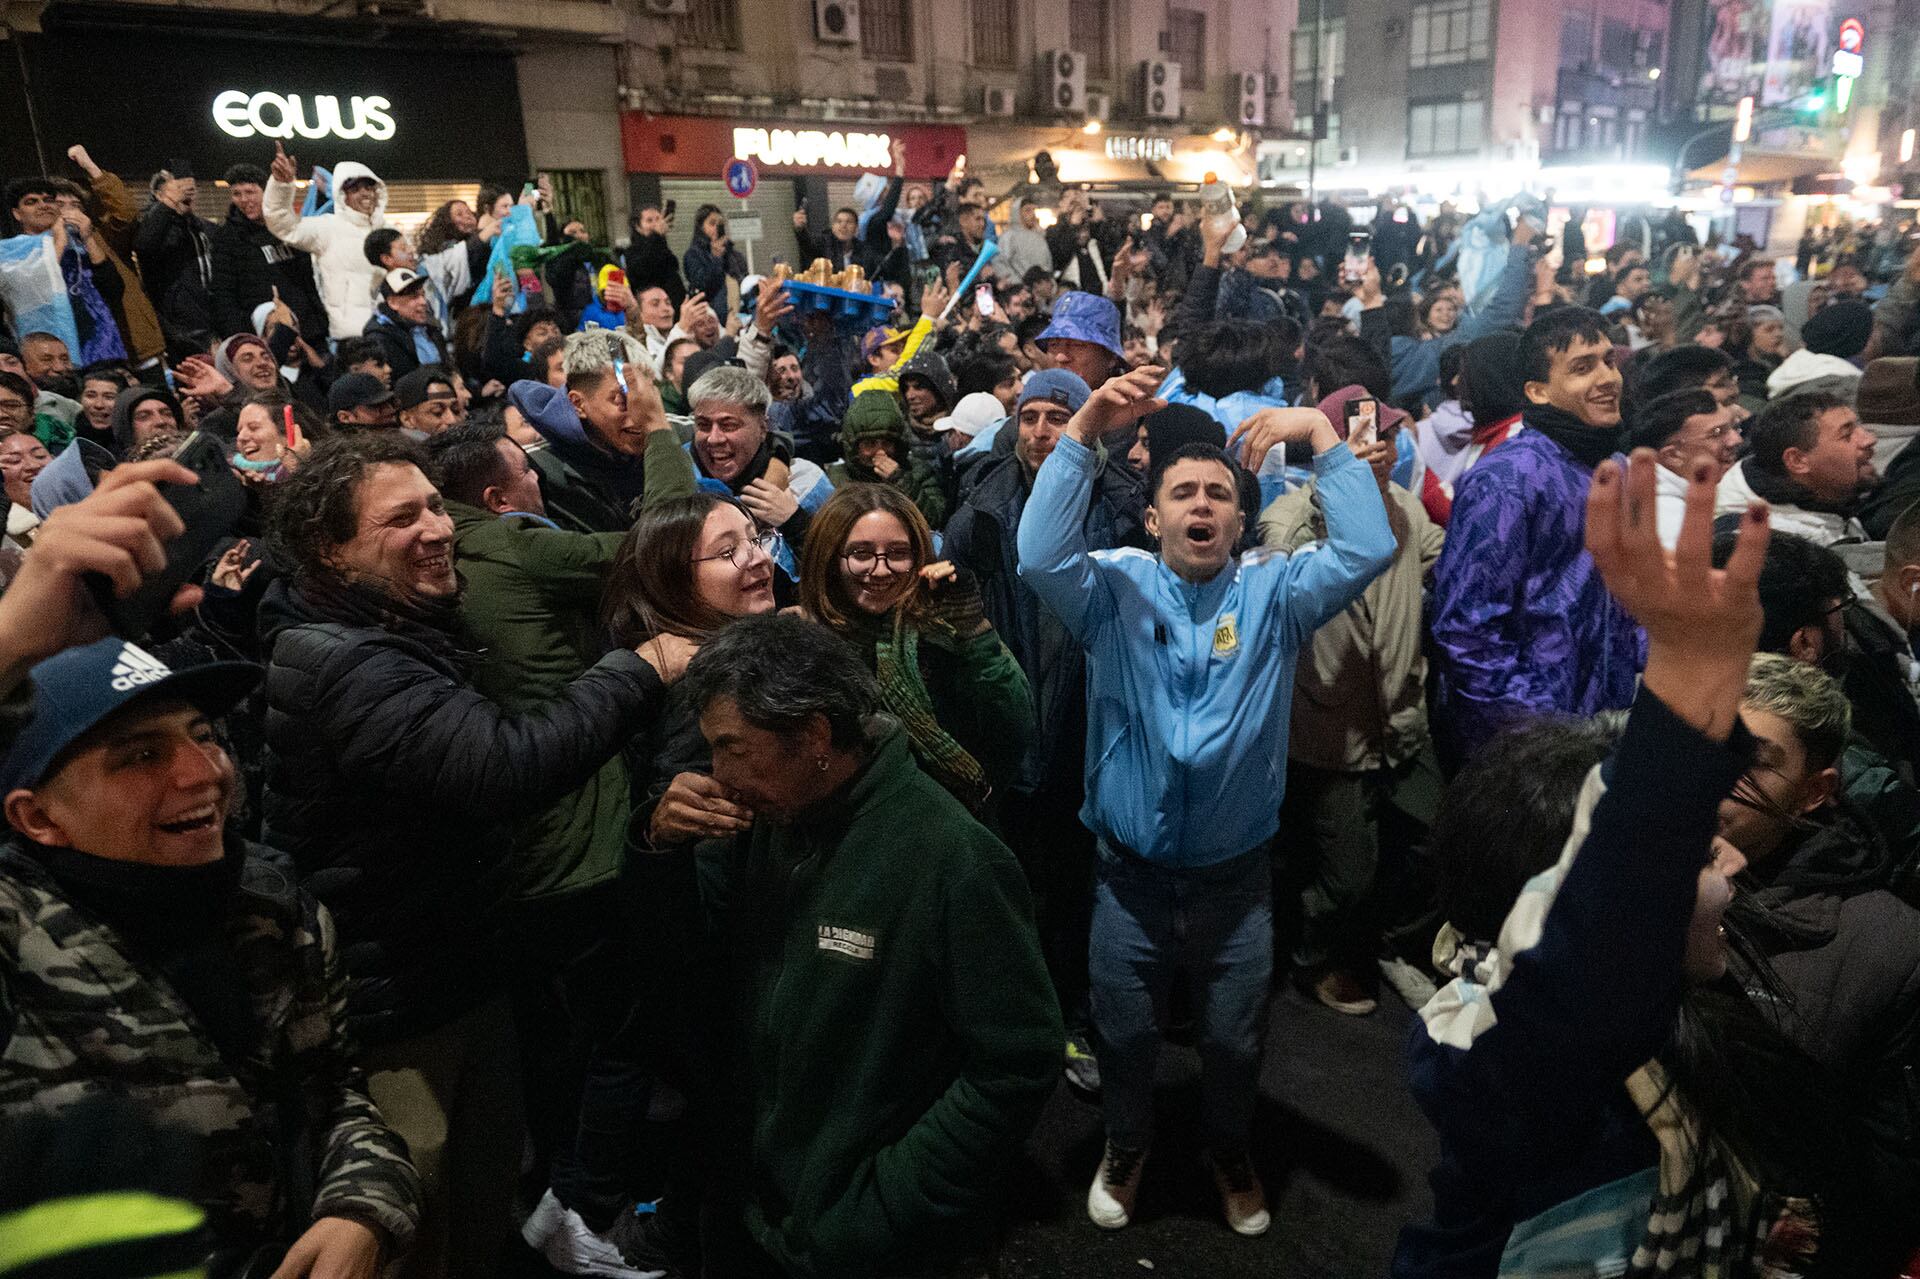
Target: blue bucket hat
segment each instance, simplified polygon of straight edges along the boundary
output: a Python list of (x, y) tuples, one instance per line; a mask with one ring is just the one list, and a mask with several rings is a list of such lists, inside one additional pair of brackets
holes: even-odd
[(1048, 401), (1058, 404), (1075, 413), (1087, 402), (1091, 393), (1086, 383), (1076, 374), (1066, 369), (1055, 368), (1036, 372), (1025, 380), (1015, 406), (1015, 414), (1030, 401)]
[(0, 794), (42, 783), (55, 760), (80, 737), (115, 714), (135, 704), (160, 699), (179, 699), (214, 717), (224, 714), (251, 692), (261, 679), (261, 668), (244, 662), (216, 662), (176, 672), (141, 647), (114, 636), (86, 645), (70, 648), (35, 665), (29, 674), (32, 690), (30, 717), (0, 762)]
[(1034, 340), (1043, 350), (1053, 338), (1073, 339), (1092, 343), (1110, 351), (1118, 359), (1124, 358), (1120, 341), (1121, 331), (1120, 313), (1115, 304), (1104, 297), (1078, 290), (1062, 293), (1054, 304), (1049, 325)]

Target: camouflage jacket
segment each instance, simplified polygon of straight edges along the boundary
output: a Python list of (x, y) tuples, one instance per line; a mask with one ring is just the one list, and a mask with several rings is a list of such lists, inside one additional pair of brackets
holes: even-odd
[(66, 899), (48, 870), (16, 845), (0, 846), (0, 1120), (31, 1113), (54, 1114), (103, 1094), (130, 1097), (149, 1109), (154, 1125), (183, 1129), (204, 1141), (201, 1180), (196, 1193), (223, 1250), (288, 1243), (313, 1220), (336, 1215), (379, 1227), (389, 1236), (390, 1255), (410, 1242), (421, 1211), (421, 1188), (402, 1139), (385, 1124), (353, 1062), (345, 1030), (345, 993), (332, 922), (323, 908), (241, 840), (229, 840), (228, 856), (247, 856), (228, 925), (237, 979), (245, 983), (262, 1034), (248, 1060), (226, 1061), (177, 992), (132, 954), (117, 934)]

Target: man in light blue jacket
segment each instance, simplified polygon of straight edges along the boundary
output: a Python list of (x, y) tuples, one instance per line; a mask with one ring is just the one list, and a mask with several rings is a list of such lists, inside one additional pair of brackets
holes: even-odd
[(1272, 963), (1271, 882), (1267, 846), (1278, 826), (1295, 659), (1315, 629), (1351, 604), (1392, 559), (1395, 546), (1377, 484), (1318, 409), (1268, 408), (1241, 425), (1249, 457), (1286, 442), (1311, 441), (1329, 537), (1288, 555), (1258, 548), (1235, 557), (1243, 522), (1232, 459), (1210, 444), (1188, 444), (1155, 463), (1145, 524), (1162, 545), (1159, 558), (1137, 549), (1088, 551), (1077, 514), (1088, 506), (1096, 442), (1165, 405), (1153, 393), (1165, 371), (1149, 366), (1106, 382), (1074, 415), (1035, 479), (1018, 532), (1019, 572), (1086, 650), (1089, 669), (1085, 822), (1099, 839), (1090, 961), (1094, 1024), (1101, 1043), (1106, 1153), (1089, 1192), (1088, 1215), (1105, 1229), (1129, 1224), (1152, 1125), (1152, 1088), (1160, 1035), (1156, 1016), (1183, 972), (1207, 983), (1199, 996), (1204, 1136), (1229, 1225), (1244, 1235), (1262, 1234), (1271, 1220), (1247, 1153)]

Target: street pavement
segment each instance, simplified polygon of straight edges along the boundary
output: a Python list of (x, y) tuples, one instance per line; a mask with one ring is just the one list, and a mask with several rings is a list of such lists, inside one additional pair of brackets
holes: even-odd
[(1083, 1200), (1102, 1148), (1098, 1110), (1061, 1085), (1041, 1119), (1013, 1185), (1013, 1223), (996, 1272), (1000, 1279), (1252, 1279), (1373, 1279), (1386, 1274), (1399, 1228), (1431, 1209), (1426, 1177), (1437, 1157), (1437, 1141), (1405, 1086), (1404, 1049), (1413, 1015), (1386, 989), (1379, 1011), (1362, 1019), (1334, 1013), (1288, 989), (1274, 999), (1253, 1142), (1254, 1160), (1268, 1193), (1275, 1224), (1261, 1239), (1243, 1239), (1227, 1229), (1199, 1153), (1197, 1055), (1170, 1044), (1162, 1055), (1157, 1102), (1159, 1125), (1145, 1174), (1135, 1224), (1123, 1231), (1105, 1232), (1088, 1221)]
[[(1060, 1083), (1009, 1179), (1011, 1222), (990, 1279), (1380, 1279), (1387, 1271), (1398, 1229), (1431, 1208), (1425, 1177), (1437, 1158), (1437, 1141), (1407, 1092), (1403, 1062), (1412, 1014), (1385, 988), (1379, 1010), (1364, 1019), (1333, 1013), (1287, 986), (1273, 1001), (1252, 1150), (1275, 1218), (1269, 1233), (1259, 1239), (1242, 1239), (1226, 1227), (1198, 1143), (1198, 1058), (1190, 1049), (1169, 1044), (1161, 1056), (1155, 1143), (1146, 1168), (1135, 1225), (1118, 1232), (1101, 1231), (1085, 1215), (1085, 1193), (1100, 1157), (1102, 1137), (1098, 1108)], [(511, 1270), (522, 1279), (558, 1276), (527, 1253), (516, 1258)]]

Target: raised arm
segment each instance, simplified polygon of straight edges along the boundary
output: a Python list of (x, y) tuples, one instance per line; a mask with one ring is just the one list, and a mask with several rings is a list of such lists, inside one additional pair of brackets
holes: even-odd
[(1106, 381), (1068, 421), (1056, 446), (1039, 469), (1019, 524), (1017, 539), (1019, 574), (1081, 642), (1112, 608), (1112, 597), (1099, 581), (1099, 569), (1086, 544), (1084, 524), (1092, 494), (1095, 465), (1094, 448), (1101, 437), (1129, 427), (1140, 418), (1166, 405), (1153, 394), (1166, 370), (1152, 365)]

